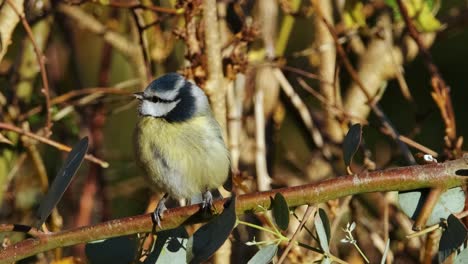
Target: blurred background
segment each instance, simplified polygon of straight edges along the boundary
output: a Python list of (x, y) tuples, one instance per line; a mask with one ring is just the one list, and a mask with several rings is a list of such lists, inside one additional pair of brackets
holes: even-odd
[[(216, 117), (223, 127), (232, 158), (232, 188), (241, 194), (309, 183), (346, 174), (341, 145), (350, 124), (363, 123), (363, 143), (350, 167), (353, 172), (411, 165), (417, 153), (430, 153), (441, 161), (460, 157), (465, 145), (461, 139), (468, 131), (465, 108), (468, 80), (468, 5), (467, 1), (413, 0), (403, 1), (421, 42), (429, 51), (449, 89), (449, 99), (439, 100), (431, 75), (417, 45), (408, 32), (402, 15), (395, 0), (311, 0), (214, 1), (218, 19), (204, 15), (207, 0), (63, 1), (7, 0), (0, 3), (0, 216), (2, 223), (32, 224), (37, 205), (67, 156), (63, 145), (72, 146), (85, 135), (90, 138), (90, 153), (97, 159), (85, 161), (47, 224), (52, 231), (94, 224), (107, 220), (152, 211), (159, 197), (150, 190), (134, 160), (132, 135), (137, 116), (133, 92), (140, 91), (153, 79), (165, 73), (176, 71), (193, 80), (208, 94)], [(390, 236), (394, 260), (400, 263), (419, 263), (423, 257), (424, 239), (405, 240), (404, 236), (412, 225), (398, 210), (393, 193), (378, 193), (333, 200), (324, 205), (336, 231), (331, 248), (341, 258), (354, 263), (362, 261), (357, 252), (340, 242), (342, 226), (351, 221), (357, 222), (357, 239), (372, 262), (379, 261), (383, 251), (376, 246)], [(244, 244), (260, 234), (245, 227), (234, 232), (227, 254), (211, 260), (220, 263), (245, 263), (257, 250)], [(309, 263), (318, 257), (314, 252), (295, 247), (288, 256), (289, 263)], [(66, 256), (83, 257), (83, 246), (47, 254), (44, 259), (59, 259)], [(23, 238), (17, 234), (6, 234), (11, 244)], [(248, 215), (247, 220), (264, 224), (264, 219)], [(378, 106), (384, 117), (369, 106), (369, 101)], [(295, 210), (299, 216), (305, 209), (300, 207)], [(382, 220), (389, 226), (382, 230)], [(25, 14), (22, 21), (17, 13)]]

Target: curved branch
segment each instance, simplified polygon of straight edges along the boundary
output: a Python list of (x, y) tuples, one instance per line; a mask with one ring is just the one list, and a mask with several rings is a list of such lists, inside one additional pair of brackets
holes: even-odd
[(20, 19), (27, 34), (32, 44), (34, 51), (36, 55), (40, 70), (43, 87), (42, 92), (45, 98), (46, 115), (45, 136), (48, 138), (51, 134), (51, 129), (52, 125), (50, 107), (51, 107), (50, 100), (49, 84), (46, 71), (45, 64), (45, 58), (35, 39), (34, 34), (32, 30), (25, 17), (24, 10), (23, 12), (22, 8), (17, 7), (13, 0), (7, 0), (8, 3)]
[[(239, 196), (236, 205), (236, 213), (240, 215), (249, 212), (258, 212), (265, 208), (271, 208), (271, 197), (280, 192), (285, 198), (290, 208), (305, 204), (321, 203), (329, 200), (360, 193), (386, 191), (400, 191), (431, 187), (444, 189), (462, 185), (468, 182), (467, 178), (463, 177), (468, 169), (468, 154), (462, 158), (444, 163), (439, 163), (396, 168), (380, 171), (338, 177), (316, 183), (249, 194)], [(194, 205), (167, 210), (161, 224), (164, 228), (159, 228), (154, 225), (150, 214), (129, 217), (110, 221), (91, 226), (83, 227), (55, 233), (45, 234), (36, 238), (31, 238), (10, 246), (0, 252), (0, 264), (13, 262), (51, 249), (79, 244), (102, 239), (138, 233), (167, 230), (183, 225), (204, 222), (210, 219), (202, 216), (199, 205)], [(214, 202), (215, 211), (220, 213), (223, 209), (225, 199)], [(0, 230), (9, 230), (9, 225), (0, 225)]]

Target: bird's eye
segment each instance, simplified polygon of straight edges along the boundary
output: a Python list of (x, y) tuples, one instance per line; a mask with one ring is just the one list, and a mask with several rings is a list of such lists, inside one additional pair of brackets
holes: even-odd
[(151, 97), (151, 101), (154, 103), (156, 103), (160, 102), (160, 98), (156, 96), (152, 96), (154, 97)]
[(172, 100), (168, 100), (161, 98), (157, 96), (152, 96), (151, 98), (150, 96), (150, 101), (154, 103), (169, 103), (173, 102)]

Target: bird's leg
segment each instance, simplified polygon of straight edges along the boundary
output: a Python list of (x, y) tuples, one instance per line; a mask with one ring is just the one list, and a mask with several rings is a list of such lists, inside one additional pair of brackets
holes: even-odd
[(206, 211), (206, 210), (210, 210), (212, 206), (213, 202), (213, 197), (211, 193), (207, 188), (206, 190), (202, 195), (202, 209)]
[(168, 193), (165, 193), (158, 203), (158, 204), (154, 212), (153, 213), (153, 218), (155, 223), (161, 228), (161, 219), (163, 218), (163, 214), (167, 209), (165, 205), (165, 201), (166, 201), (168, 197)]

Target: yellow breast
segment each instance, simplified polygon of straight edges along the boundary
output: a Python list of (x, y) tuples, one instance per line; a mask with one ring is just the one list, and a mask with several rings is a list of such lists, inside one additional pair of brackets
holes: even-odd
[(211, 117), (199, 116), (184, 122), (176, 122), (170, 123), (161, 118), (147, 117), (140, 117), (135, 130), (135, 149), (137, 161), (157, 188), (175, 198), (190, 198), (209, 189), (217, 188), (227, 179), (229, 167), (229, 155), (223, 140), (217, 123)]

